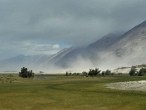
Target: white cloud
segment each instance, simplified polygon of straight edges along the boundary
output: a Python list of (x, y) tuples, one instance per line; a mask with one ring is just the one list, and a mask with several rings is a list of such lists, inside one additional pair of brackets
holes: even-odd
[(60, 45), (59, 44), (55, 44), (51, 46), (54, 48), (52, 49), (59, 49), (60, 47)]
[(44, 54), (49, 55), (53, 54), (61, 50), (62, 49), (59, 44), (41, 44), (29, 42), (28, 42), (26, 43), (25, 43), (21, 45), (21, 49), (26, 53), (24, 54), (31, 55)]

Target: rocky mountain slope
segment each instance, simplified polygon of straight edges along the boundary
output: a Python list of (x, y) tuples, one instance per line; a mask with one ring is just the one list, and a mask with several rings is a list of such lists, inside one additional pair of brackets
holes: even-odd
[(83, 65), (86, 65), (86, 63), (90, 63), (93, 67), (93, 65), (97, 67), (97, 66), (101, 68), (114, 68), (122, 66), (129, 66), (133, 65), (142, 64), (146, 63), (146, 21), (145, 21), (140, 24), (136, 26), (127, 32), (123, 34), (110, 34), (106, 36), (103, 37), (97, 41), (84, 48), (76, 49), (70, 52), (61, 59), (59, 63), (63, 65), (69, 65), (71, 63), (76, 64), (76, 62), (83, 62)]
[(133, 28), (122, 36), (122, 39), (117, 42), (113, 43), (115, 44), (107, 50), (112, 53), (109, 55), (111, 56), (116, 56), (118, 59), (119, 63), (123, 62), (124, 60), (125, 64), (123, 65), (133, 65), (146, 63), (146, 21), (144, 21), (144, 22), (140, 24)]
[(124, 34), (120, 33), (115, 33), (109, 34), (105, 36), (91, 44), (87, 46), (78, 48), (68, 48), (61, 51), (55, 54), (50, 56), (48, 55), (28, 56), (23, 56), (23, 55), (11, 58), (0, 62), (0, 69), (9, 69), (13, 70), (17, 68), (19, 68), (23, 66), (28, 66), (35, 69), (42, 70), (46, 69), (50, 70), (50, 68), (57, 69), (71, 69), (82, 68), (81, 72), (84, 68), (88, 69), (92, 67), (106, 68), (114, 68), (124, 66), (128, 66), (142, 64), (146, 63), (146, 21), (145, 21), (140, 24), (136, 26)]

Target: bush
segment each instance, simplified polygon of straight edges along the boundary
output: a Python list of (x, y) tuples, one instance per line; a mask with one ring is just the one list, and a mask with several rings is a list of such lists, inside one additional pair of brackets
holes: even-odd
[(146, 73), (146, 68), (141, 68), (138, 73), (138, 76), (144, 76)]
[(82, 71), (82, 76), (88, 76), (88, 73), (84, 71), (83, 73)]
[(105, 71), (102, 71), (101, 75), (104, 76), (105, 76)]
[(89, 76), (96, 76), (100, 74), (100, 70), (97, 68), (93, 69), (90, 69), (88, 75)]
[(110, 70), (106, 70), (105, 73), (105, 75), (112, 75), (112, 72)]
[(30, 78), (34, 77), (34, 74), (31, 69), (31, 71), (28, 71), (28, 69), (24, 67), (22, 69), (21, 67), (21, 72), (19, 72), (19, 76), (25, 78)]
[(66, 72), (65, 76), (71, 76), (74, 75), (70, 72)]
[(131, 69), (129, 73), (130, 76), (135, 76), (136, 74), (136, 68), (135, 67), (131, 67)]

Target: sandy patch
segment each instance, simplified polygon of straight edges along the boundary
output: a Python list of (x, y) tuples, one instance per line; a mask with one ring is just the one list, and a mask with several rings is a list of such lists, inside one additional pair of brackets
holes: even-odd
[(133, 90), (142, 91), (146, 91), (146, 80), (142, 80), (140, 81), (134, 81), (124, 82), (120, 82), (114, 83), (106, 84), (106, 87), (112, 89), (126, 90)]

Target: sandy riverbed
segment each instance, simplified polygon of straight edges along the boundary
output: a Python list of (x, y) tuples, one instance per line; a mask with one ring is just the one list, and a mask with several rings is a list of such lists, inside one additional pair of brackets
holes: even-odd
[(133, 90), (142, 91), (146, 91), (146, 80), (142, 80), (140, 81), (134, 81), (124, 82), (120, 82), (114, 83), (106, 84), (106, 87), (112, 89), (126, 90)]

